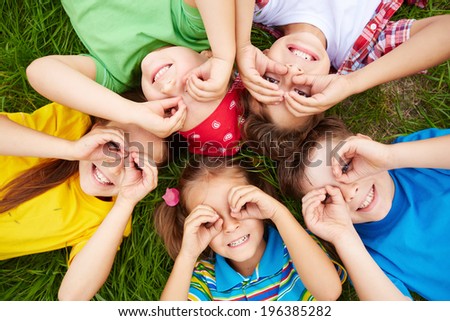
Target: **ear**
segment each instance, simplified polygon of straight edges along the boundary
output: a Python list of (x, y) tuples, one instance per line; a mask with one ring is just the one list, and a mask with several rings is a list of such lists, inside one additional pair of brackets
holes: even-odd
[(374, 140), (370, 137), (366, 135), (358, 133), (357, 135), (356, 133), (356, 137), (372, 141)]
[(209, 59), (210, 58), (213, 56), (212, 53), (212, 51), (210, 50), (204, 50), (200, 52), (200, 56), (201, 55)]

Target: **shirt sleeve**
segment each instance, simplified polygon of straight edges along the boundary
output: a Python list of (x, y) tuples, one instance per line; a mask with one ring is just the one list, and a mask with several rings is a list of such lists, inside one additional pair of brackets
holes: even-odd
[(398, 137), (392, 142), (394, 143), (405, 142), (422, 140), (432, 138), (448, 135), (450, 135), (450, 129), (449, 129), (428, 128), (430, 129), (426, 129), (407, 135)]
[(190, 287), (188, 295), (188, 301), (213, 301), (212, 295), (208, 286), (205, 278), (202, 274), (200, 269), (198, 268), (198, 264), (192, 275)]
[(91, 123), (89, 115), (84, 114), (78, 111), (61, 105), (56, 103), (51, 103), (38, 109), (32, 113), (26, 113), (22, 112), (14, 113), (0, 113), (7, 116), (11, 120), (23, 126), (51, 135), (70, 140), (74, 140), (78, 139), (85, 134)]
[[(105, 66), (101, 61), (94, 56), (90, 54), (82, 54), (82, 56), (86, 56), (91, 58), (94, 61), (96, 69), (96, 77), (95, 81), (99, 84), (107, 88), (116, 93), (121, 93), (125, 91), (130, 89), (131, 87), (127, 85), (115, 78), (112, 74)], [(131, 79), (130, 82), (131, 84)]]

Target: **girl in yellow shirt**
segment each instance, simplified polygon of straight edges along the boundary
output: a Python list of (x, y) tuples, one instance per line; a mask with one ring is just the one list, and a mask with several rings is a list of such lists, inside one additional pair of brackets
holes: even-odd
[(52, 102), (31, 114), (21, 113), (0, 113), (0, 260), (70, 247), (69, 268), (62, 282), (58, 295), (59, 299), (88, 300), (92, 298), (108, 277), (117, 250), (122, 240), (131, 230), (131, 215), (135, 205), (157, 186), (157, 164), (165, 160), (166, 148), (162, 139), (135, 125), (103, 121), (92, 123), (89, 116)]

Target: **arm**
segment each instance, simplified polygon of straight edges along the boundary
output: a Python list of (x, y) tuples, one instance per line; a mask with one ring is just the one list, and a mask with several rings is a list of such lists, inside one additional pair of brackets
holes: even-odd
[[(118, 248), (121, 243), (124, 231), (128, 221), (137, 202), (155, 188), (157, 184), (157, 168), (151, 165), (148, 159), (144, 159), (144, 162), (139, 161), (137, 153), (133, 151), (128, 159), (129, 163), (125, 168), (125, 176), (123, 181), (116, 201), (113, 207), (94, 234), (83, 248), (74, 258), (63, 280), (59, 290), (58, 297), (61, 300), (90, 300), (106, 281), (110, 271)], [(142, 171), (134, 167), (132, 161), (139, 164), (144, 163)]]
[[(358, 295), (361, 300), (409, 300), (395, 286), (371, 257), (353, 226), (347, 206), (338, 188), (327, 186), (328, 187), (312, 191), (306, 195), (302, 200), (302, 210), (306, 225), (315, 234), (323, 239), (332, 243), (335, 247), (353, 283), (355, 289)], [(326, 194), (330, 195), (331, 203), (322, 204)]]
[[(270, 219), (274, 222), (282, 238), (288, 249), (297, 271), (302, 281), (306, 287), (317, 300), (336, 300), (341, 293), (342, 289), (339, 277), (333, 264), (326, 254), (301, 226), (295, 218), (284, 205), (254, 186), (249, 185), (233, 188), (230, 193), (229, 199), (229, 203), (233, 210), (234, 216), (241, 219), (249, 218)], [(245, 204), (247, 209), (242, 209)]]
[(187, 82), (187, 91), (193, 98), (199, 101), (207, 101), (221, 98), (226, 92), (231, 75), (234, 63), (236, 50), (235, 35), (235, 14), (234, 1), (208, 0), (185, 0), (186, 3), (198, 8), (203, 21), (211, 48), (212, 56), (206, 63), (193, 71)]
[(206, 248), (214, 237), (220, 233), (223, 221), (215, 211), (211, 207), (204, 205), (198, 205), (185, 220), (182, 244), (180, 252), (175, 260), (174, 266), (161, 296), (160, 300), (165, 301), (186, 301), (188, 297), (192, 273), (199, 256)]
[(236, 0), (236, 40), (237, 52), (236, 57), (241, 78), (246, 87), (252, 95), (259, 101), (266, 103), (274, 103), (282, 101), (283, 91), (279, 90), (277, 85), (266, 80), (262, 76), (268, 71), (282, 75), (287, 72), (287, 68), (283, 65), (271, 60), (262, 53), (259, 49), (252, 45), (251, 40), (251, 33), (255, 0)]
[(124, 141), (122, 131), (118, 129), (106, 128), (98, 126), (90, 132), (76, 141), (71, 141), (47, 134), (21, 125), (11, 120), (6, 116), (0, 114), (0, 126), (1, 130), (0, 147), (0, 155), (23, 156), (46, 158), (56, 158), (70, 160), (93, 160), (108, 159), (108, 156), (113, 156), (112, 154), (103, 152), (103, 146), (107, 143), (112, 141), (118, 144), (123, 152)]
[[(345, 182), (352, 182), (363, 177), (369, 176), (379, 172), (391, 169), (412, 167), (413, 168), (433, 168), (450, 169), (450, 156), (447, 151), (450, 141), (450, 135), (447, 135), (426, 139), (408, 142), (402, 142), (394, 144), (384, 144), (376, 142), (365, 136), (359, 134), (356, 136), (350, 137), (335, 154), (336, 155), (332, 160), (333, 173), (338, 181)], [(346, 173), (342, 173), (342, 167), (343, 163), (350, 164)]]
[(310, 86), (313, 94), (310, 98), (302, 97), (291, 93), (287, 94), (306, 110), (311, 112), (311, 108), (315, 108), (319, 112), (326, 110), (348, 97), (384, 83), (414, 74), (432, 67), (444, 62), (450, 58), (450, 42), (446, 31), (450, 29), (450, 15), (441, 15), (415, 21), (411, 29), (411, 38), (385, 55), (357, 71), (344, 75), (302, 75), (293, 77), (293, 83)]
[[(139, 103), (126, 99), (95, 82), (96, 67), (92, 58), (84, 56), (46, 56), (33, 61), (27, 68), (27, 77), (32, 87), (38, 92), (49, 99), (91, 115), (123, 123), (134, 123), (152, 132), (161, 137), (165, 137), (180, 128), (179, 122), (185, 115), (185, 106), (179, 105), (179, 98), (174, 98), (151, 102)], [(178, 105), (179, 110), (168, 118), (164, 118), (164, 111)]]

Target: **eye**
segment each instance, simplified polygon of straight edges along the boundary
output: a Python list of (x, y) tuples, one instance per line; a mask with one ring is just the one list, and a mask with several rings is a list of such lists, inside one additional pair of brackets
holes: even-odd
[(120, 144), (113, 141), (111, 141), (107, 143), (106, 144), (109, 151), (113, 151), (117, 152), (120, 151)]
[(345, 174), (349, 171), (351, 167), (351, 162), (353, 161), (350, 161), (344, 165), (341, 170), (343, 174)]
[(308, 94), (303, 91), (296, 88), (294, 88), (294, 90), (298, 95), (306, 97), (310, 97)]
[(268, 76), (264, 76), (263, 78), (271, 83), (277, 84), (280, 82), (276, 79)]

